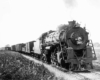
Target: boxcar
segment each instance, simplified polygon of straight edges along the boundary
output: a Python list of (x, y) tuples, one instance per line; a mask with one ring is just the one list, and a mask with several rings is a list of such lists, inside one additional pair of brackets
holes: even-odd
[(12, 51), (16, 51), (16, 49), (15, 45), (12, 45), (11, 48)]
[(11, 47), (5, 47), (5, 50), (11, 50)]
[(24, 43), (21, 43), (16, 45), (15, 46), (17, 52), (22, 52), (22, 50), (25, 45)]
[(31, 41), (26, 43), (24, 48), (22, 49), (25, 50), (26, 53), (33, 53), (34, 41)]

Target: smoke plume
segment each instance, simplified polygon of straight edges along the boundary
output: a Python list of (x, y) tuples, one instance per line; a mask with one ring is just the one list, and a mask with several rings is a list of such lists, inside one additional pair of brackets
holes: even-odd
[(64, 0), (65, 3), (67, 7), (73, 8), (74, 7), (77, 5), (77, 1), (75, 0)]

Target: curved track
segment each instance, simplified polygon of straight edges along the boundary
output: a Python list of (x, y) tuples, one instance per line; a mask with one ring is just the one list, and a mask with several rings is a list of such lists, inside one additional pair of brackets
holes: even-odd
[[(66, 70), (62, 69), (61, 69), (58, 67), (54, 67), (45, 63), (42, 62), (38, 60), (28, 56), (24, 55), (22, 55), (30, 60), (32, 60), (37, 63), (42, 64), (51, 72), (55, 74), (56, 77), (61, 77), (65, 79), (63, 80), (100, 80), (100, 72), (95, 70), (96, 69), (89, 71), (91, 72), (67, 72)], [(98, 64), (99, 66), (99, 70), (100, 68), (100, 64)]]

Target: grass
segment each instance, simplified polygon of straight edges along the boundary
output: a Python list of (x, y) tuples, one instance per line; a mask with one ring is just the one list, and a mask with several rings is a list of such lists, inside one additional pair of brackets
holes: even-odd
[(43, 65), (37, 64), (32, 61), (30, 61), (22, 56), (22, 55), (16, 52), (6, 51), (0, 51), (0, 80), (58, 80), (58, 79), (54, 77), (54, 75), (47, 70)]

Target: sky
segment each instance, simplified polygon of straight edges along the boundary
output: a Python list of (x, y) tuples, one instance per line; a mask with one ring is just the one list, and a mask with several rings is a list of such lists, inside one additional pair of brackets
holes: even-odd
[(100, 28), (99, 29), (100, 25), (100, 0), (0, 0), (0, 47), (4, 46), (8, 44), (11, 45), (19, 43), (29, 42), (30, 41), (35, 40), (44, 32), (51, 30), (56, 30), (57, 26), (61, 25), (62, 24), (67, 24), (67, 22), (71, 20), (75, 20), (80, 23), (81, 23), (81, 26), (86, 26), (87, 31), (89, 32), (89, 36), (93, 41), (94, 42), (100, 42), (100, 36), (99, 38), (100, 30), (99, 32)]

